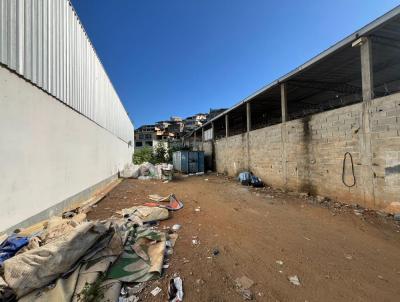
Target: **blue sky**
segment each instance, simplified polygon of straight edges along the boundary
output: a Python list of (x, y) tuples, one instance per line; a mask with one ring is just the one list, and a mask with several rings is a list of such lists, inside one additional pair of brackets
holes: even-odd
[(75, 7), (119, 95), (136, 127), (168, 118), (173, 115), (185, 117), (200, 112), (206, 112), (211, 108), (228, 108), (255, 91), (301, 64), (399, 4), (399, 1), (383, 0), (306, 0), (302, 1), (284, 0), (278, 1), (256, 0), (71, 0)]

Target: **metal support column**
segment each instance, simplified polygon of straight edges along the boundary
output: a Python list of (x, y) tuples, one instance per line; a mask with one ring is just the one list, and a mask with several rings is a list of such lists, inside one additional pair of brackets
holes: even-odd
[(282, 115), (281, 120), (282, 118), (281, 128), (282, 156), (281, 163), (282, 161), (282, 176), (283, 186), (286, 190), (288, 181), (287, 172), (287, 157), (286, 150), (287, 140), (286, 123), (288, 120), (287, 94), (287, 85), (286, 83), (282, 83), (280, 87), (281, 87), (281, 107)]
[(225, 116), (225, 122), (226, 138), (230, 137), (229, 136), (229, 116), (227, 113)]
[(371, 38), (363, 37), (360, 44), (361, 62), (362, 87), (363, 101), (368, 101), (374, 98), (374, 89), (373, 68), (372, 45)]
[(280, 87), (281, 87), (281, 103), (282, 119), (282, 123), (288, 121), (288, 117), (287, 100), (287, 84), (283, 83), (282, 83)]
[(201, 138), (202, 146), (201, 150), (204, 151), (204, 127), (202, 127), (201, 130), (202, 140)]
[(374, 97), (373, 61), (372, 48), (372, 40), (368, 37), (361, 37), (353, 43), (352, 47), (360, 47), (361, 67), (362, 89), (362, 95), (363, 99), (361, 117), (361, 128), (359, 134), (360, 161), (361, 163), (359, 178), (354, 180), (361, 184), (361, 188), (364, 192), (364, 202), (369, 207), (375, 207), (375, 194), (376, 180), (374, 176), (374, 171), (372, 167), (373, 163), (373, 156), (371, 144), (371, 124), (370, 109), (372, 101)]
[(246, 112), (247, 128), (247, 132), (250, 132), (251, 130), (251, 106), (250, 102), (247, 102), (246, 105)]

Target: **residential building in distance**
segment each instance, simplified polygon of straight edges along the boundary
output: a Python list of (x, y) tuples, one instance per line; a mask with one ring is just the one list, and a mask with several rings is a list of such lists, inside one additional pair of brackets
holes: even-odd
[(200, 127), (209, 120), (213, 118), (226, 110), (227, 109), (210, 109), (209, 113), (199, 113), (184, 119), (177, 116), (173, 116), (168, 120), (159, 121), (151, 125), (143, 125), (135, 130), (135, 148), (138, 149), (145, 147), (150, 147), (155, 148), (159, 143), (163, 143), (167, 147), (181, 145), (182, 138), (189, 133), (193, 132), (196, 128)]

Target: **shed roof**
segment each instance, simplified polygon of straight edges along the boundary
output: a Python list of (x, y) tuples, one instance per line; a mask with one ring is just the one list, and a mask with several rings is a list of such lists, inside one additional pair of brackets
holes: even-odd
[[(380, 45), (379, 52), (379, 56), (374, 57), (374, 79), (377, 86), (385, 83), (388, 79), (393, 78), (393, 74), (398, 71), (398, 67), (390, 59), (393, 55), (393, 47), (399, 48), (400, 44), (400, 6), (397, 7), (335, 44), (326, 50), (290, 72), (270, 83), (223, 112), (219, 114), (201, 126), (197, 130), (202, 128), (249, 101), (254, 100), (254, 104), (261, 103), (268, 103), (277, 110), (280, 110), (280, 103), (275, 101), (280, 99), (280, 83), (289, 83), (288, 96), (289, 99), (295, 99), (301, 107), (301, 100), (313, 95), (322, 89), (326, 89), (332, 91), (354, 93), (361, 93), (360, 52), (358, 48), (352, 47), (352, 43), (361, 37), (368, 36), (372, 38), (376, 45)], [(378, 72), (384, 70), (386, 72)], [(390, 68), (392, 63), (393, 68)]]

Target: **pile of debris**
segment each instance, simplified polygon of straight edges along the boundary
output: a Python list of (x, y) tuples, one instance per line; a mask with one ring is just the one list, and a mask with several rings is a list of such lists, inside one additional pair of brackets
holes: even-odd
[(248, 186), (259, 187), (263, 187), (264, 185), (264, 184), (260, 178), (256, 176), (251, 172), (248, 172), (247, 171), (239, 173), (238, 180), (242, 185)]
[[(71, 217), (54, 217), (22, 230), (18, 230), (0, 241), (0, 301), (109, 301), (134, 302), (139, 300), (138, 294), (142, 291), (147, 281), (158, 279), (168, 267), (168, 258), (173, 254), (173, 250), (178, 234), (172, 230), (164, 231), (157, 229), (158, 221), (168, 219), (170, 211), (175, 211), (183, 208), (183, 203), (172, 194), (166, 197), (150, 195), (151, 203), (122, 210), (117, 217), (112, 217), (103, 221), (87, 221), (86, 214), (72, 211), (67, 213), (76, 213)], [(179, 294), (177, 301), (183, 301), (182, 281), (178, 276), (170, 281), (171, 301)]]
[(125, 178), (131, 178), (143, 180), (157, 179), (161, 180), (168, 181), (172, 180), (173, 174), (173, 165), (165, 163), (154, 165), (150, 163), (146, 162), (139, 165), (130, 164), (125, 167), (124, 170), (120, 172), (120, 177)]

